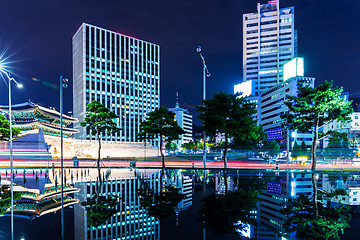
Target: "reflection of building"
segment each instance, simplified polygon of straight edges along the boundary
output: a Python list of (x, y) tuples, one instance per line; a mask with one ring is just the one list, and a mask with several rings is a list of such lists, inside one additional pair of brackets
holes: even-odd
[[(14, 207), (14, 215), (19, 217), (26, 218), (33, 218), (42, 216), (49, 213), (53, 213), (61, 209), (61, 186), (53, 187), (55, 186), (45, 188), (43, 193), (41, 194), (25, 191), (20, 192), (22, 196), (22, 199), (16, 201)], [(76, 204), (80, 201), (71, 197), (67, 194), (72, 194), (77, 192), (80, 190), (67, 184), (64, 188), (64, 207)], [(9, 212), (5, 213), (9, 215)]]
[[(159, 68), (160, 60), (160, 47), (158, 45), (121, 34), (88, 24), (83, 23), (73, 37), (73, 111), (74, 117), (78, 118), (81, 123), (84, 120), (87, 104), (94, 100), (100, 101), (106, 107), (120, 117), (115, 121), (123, 130), (117, 133), (111, 134), (103, 134), (102, 140), (112, 141), (137, 142), (136, 135), (139, 131), (139, 125), (146, 114), (153, 111), (159, 107), (160, 101), (160, 72)], [(79, 129), (80, 133), (75, 135), (76, 138), (83, 139), (94, 139), (79, 123), (75, 123), (75, 128)]]
[(171, 180), (173, 184), (176, 188), (181, 189), (179, 193), (184, 194), (185, 194), (185, 198), (181, 200), (178, 205), (177, 208), (178, 211), (186, 210), (188, 207), (192, 205), (193, 193), (193, 180), (191, 176), (187, 176), (182, 173), (183, 172), (177, 171), (177, 173), (172, 177), (175, 178)]
[[(25, 135), (27, 131), (35, 129), (42, 129), (45, 135), (58, 136), (60, 135), (60, 113), (53, 109), (46, 108), (36, 104), (29, 101), (25, 103), (12, 105), (12, 114), (15, 123), (14, 127), (19, 128)], [(66, 127), (71, 124), (79, 121), (75, 118), (63, 115), (63, 131), (64, 137), (69, 137), (76, 133), (80, 132), (75, 129)], [(8, 106), (0, 106), (0, 111), (8, 112)]]
[[(311, 174), (295, 173), (286, 173), (286, 175), (280, 177), (274, 182), (269, 182), (266, 190), (262, 191), (259, 197), (260, 199), (260, 203), (258, 211), (258, 219), (261, 226), (257, 226), (258, 232), (255, 234), (263, 235), (262, 231), (266, 231), (266, 229), (272, 229), (272, 231), (278, 233), (273, 239), (281, 239), (281, 234), (278, 234), (284, 231), (283, 225), (286, 220), (285, 216), (281, 211), (285, 203), (291, 198), (295, 198), (299, 196), (299, 194), (303, 194), (310, 197), (313, 192)], [(264, 237), (261, 238), (255, 239), (268, 239)]]
[[(92, 227), (87, 225), (87, 219), (85, 209), (79, 204), (75, 205), (74, 213), (75, 235), (75, 240), (106, 239), (143, 239), (156, 240), (160, 239), (160, 222), (153, 217), (149, 216), (145, 208), (140, 206), (140, 200), (136, 193), (140, 186), (141, 180), (137, 178), (130, 178), (128, 177), (115, 180), (104, 181), (102, 190), (104, 195), (114, 195), (119, 197), (118, 213), (105, 223), (97, 228)], [(74, 185), (81, 190), (74, 196), (82, 202), (86, 200), (86, 198), (95, 194), (95, 188), (96, 182), (79, 182)], [(151, 189), (159, 189), (158, 173), (150, 176), (148, 181)]]
[(279, 7), (279, 1), (275, 1), (275, 3), (263, 4), (258, 3), (257, 8), (257, 12), (245, 14), (243, 16), (243, 83), (252, 80), (255, 82), (255, 95), (259, 95), (265, 89), (276, 85), (283, 81), (282, 66), (291, 59), (295, 57), (297, 53), (297, 33), (294, 27), (294, 7), (282, 8)]
[(342, 195), (336, 196), (330, 199), (332, 203), (338, 203), (347, 205), (352, 206), (359, 206), (360, 204), (360, 182), (358, 178), (354, 179), (345, 178), (347, 180), (345, 181), (344, 182), (344, 178), (339, 178), (338, 176), (328, 175), (326, 175), (326, 180), (324, 184), (324, 188), (323, 190), (327, 192), (333, 192), (338, 189), (343, 189), (346, 191), (346, 195)]

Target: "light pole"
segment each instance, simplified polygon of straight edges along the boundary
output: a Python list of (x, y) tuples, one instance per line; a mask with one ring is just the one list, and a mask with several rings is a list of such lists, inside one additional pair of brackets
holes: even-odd
[[(202, 49), (199, 45), (196, 49), (197, 52), (199, 53), (202, 60), (203, 66), (203, 100), (207, 99), (206, 98), (206, 77), (210, 77), (210, 74), (206, 65), (205, 59), (203, 55), (202, 54)], [(206, 168), (206, 134), (204, 128), (203, 131), (203, 167)]]
[(63, 172), (64, 168), (63, 170), (63, 89), (68, 87), (67, 82), (68, 84), (68, 79), (64, 78), (61, 75), (60, 77), (60, 85), (59, 83), (60, 91), (60, 134), (61, 144), (60, 148), (61, 154), (61, 239), (64, 240), (64, 208), (63, 189), (63, 183), (64, 179)]
[(13, 157), (12, 138), (12, 110), (11, 105), (12, 107), (11, 96), (11, 82), (13, 81), (17, 86), (17, 87), (21, 88), (24, 86), (23, 85), (18, 83), (14, 78), (10, 77), (9, 73), (3, 69), (2, 70), (0, 65), (0, 71), (5, 74), (8, 79), (9, 101), (9, 118), (10, 138), (10, 142), (9, 140), (10, 146), (10, 155), (11, 175), (11, 239), (13, 240), (14, 238), (14, 233), (13, 204), (14, 199), (13, 198)]

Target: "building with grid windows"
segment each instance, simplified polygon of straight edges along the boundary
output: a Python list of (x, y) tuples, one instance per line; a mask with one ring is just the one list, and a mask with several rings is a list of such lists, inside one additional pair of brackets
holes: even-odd
[(139, 125), (146, 115), (159, 107), (160, 99), (160, 80), (159, 67), (160, 47), (158, 45), (121, 34), (88, 24), (83, 23), (73, 37), (73, 115), (80, 120), (73, 126), (81, 131), (74, 137), (81, 139), (90, 139), (94, 138), (79, 124), (84, 120), (86, 109), (86, 105), (93, 100), (98, 100), (106, 107), (117, 114), (119, 118), (115, 120), (122, 129), (120, 132), (112, 134), (103, 134), (102, 140), (112, 141), (133, 142), (137, 142), (135, 134), (139, 132)]
[(294, 7), (280, 8), (279, 1), (273, 1), (266, 4), (262, 4), (258, 3), (257, 8), (257, 12), (244, 14), (243, 17), (243, 82), (253, 80), (255, 84), (255, 95), (259, 95), (264, 90), (282, 82), (283, 78), (282, 68), (283, 64), (294, 58), (297, 54), (297, 32), (294, 28)]
[(185, 132), (184, 134), (180, 135), (180, 139), (176, 141), (179, 148), (185, 143), (192, 141), (192, 114), (186, 109), (181, 108), (180, 109), (179, 104), (177, 101), (175, 108), (168, 108), (170, 109), (167, 109), (175, 114), (175, 120), (178, 124)]

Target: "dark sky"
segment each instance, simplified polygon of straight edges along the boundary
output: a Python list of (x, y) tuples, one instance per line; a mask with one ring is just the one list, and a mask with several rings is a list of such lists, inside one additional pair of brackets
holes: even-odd
[[(168, 107), (174, 106), (176, 89), (179, 88), (180, 105), (193, 111), (195, 105), (199, 105), (202, 98), (202, 66), (200, 58), (194, 47), (201, 45), (211, 74), (207, 86), (209, 98), (216, 91), (233, 92), (233, 85), (242, 81), (242, 14), (256, 11), (257, 1), (251, 0), (204, 0), (188, 1), (160, 0), (156, 1), (142, 0), (46, 0), (26, 1), (2, 1), (0, 11), (0, 52), (4, 52), (13, 62), (11, 66), (17, 75), (16, 79), (24, 84), (24, 88), (20, 90), (13, 88), (13, 102), (18, 103), (29, 99), (44, 105), (58, 106), (59, 90), (48, 85), (58, 84), (60, 74), (72, 79), (72, 37), (83, 21), (160, 45), (161, 53), (161, 105)], [(360, 92), (360, 87), (358, 83), (360, 63), (360, 13), (360, 2), (347, 0), (338, 1), (284, 0), (280, 2), (280, 7), (295, 6), (295, 26), (298, 31), (298, 55), (305, 58), (305, 75), (315, 77), (318, 84), (326, 80), (334, 80), (335, 85), (344, 86), (344, 90), (354, 94)], [(0, 78), (0, 105), (6, 105), (8, 100), (6, 83)], [(72, 88), (70, 80), (70, 87), (65, 92), (65, 110), (72, 110)], [(34, 82), (33, 77), (40, 79)]]

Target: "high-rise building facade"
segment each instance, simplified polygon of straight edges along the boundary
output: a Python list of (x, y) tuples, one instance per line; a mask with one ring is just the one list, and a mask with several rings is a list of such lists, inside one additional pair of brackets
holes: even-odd
[(186, 109), (180, 108), (178, 103), (177, 102), (175, 108), (169, 108), (169, 111), (173, 112), (175, 115), (175, 119), (178, 124), (185, 132), (185, 133), (181, 135), (179, 140), (177, 140), (177, 143), (180, 148), (183, 143), (187, 143), (191, 141), (192, 141), (192, 116), (190, 112)]
[(94, 100), (100, 101), (106, 107), (117, 114), (120, 117), (115, 121), (122, 130), (117, 133), (103, 135), (102, 140), (113, 141), (136, 142), (136, 135), (139, 131), (139, 125), (146, 115), (159, 107), (160, 99), (160, 47), (158, 45), (121, 34), (88, 24), (83, 23), (73, 37), (73, 109), (74, 117), (78, 118), (79, 122), (75, 124), (75, 128), (81, 130), (75, 137), (81, 139), (90, 139), (94, 138), (79, 124), (84, 120), (87, 104)]
[(280, 8), (279, 1), (273, 1), (266, 4), (257, 4), (257, 12), (244, 14), (243, 17), (243, 83), (252, 79), (255, 83), (255, 95), (259, 95), (264, 90), (282, 82), (283, 80), (282, 66), (297, 55), (297, 32), (294, 28), (294, 7)]

